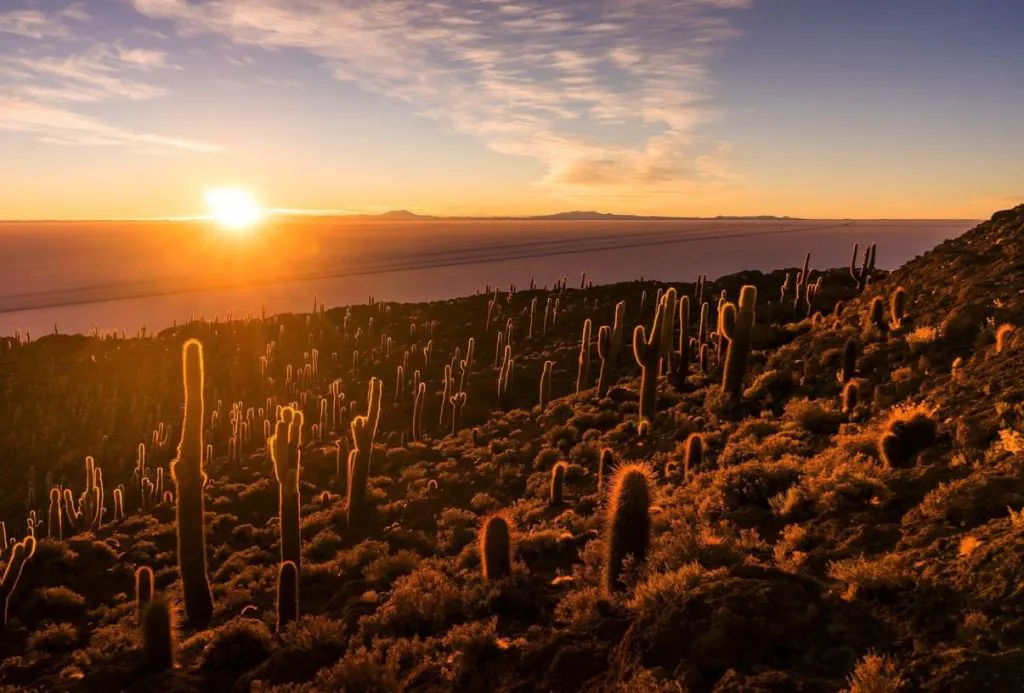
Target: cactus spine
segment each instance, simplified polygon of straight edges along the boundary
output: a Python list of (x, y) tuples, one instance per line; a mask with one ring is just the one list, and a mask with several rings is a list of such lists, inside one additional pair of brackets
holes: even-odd
[(171, 463), (170, 470), (177, 489), (177, 542), (179, 569), (182, 579), (187, 620), (195, 627), (205, 627), (213, 614), (213, 602), (207, 575), (204, 506), (204, 487), (207, 479), (202, 467), (204, 424), (204, 368), (202, 344), (191, 338), (183, 346), (183, 374), (185, 403), (181, 437), (176, 458)]
[(496, 515), (486, 519), (480, 535), (480, 551), (483, 561), (483, 576), (485, 580), (496, 580), (507, 577), (511, 574), (511, 531), (508, 521), (503, 517)]
[(650, 528), (650, 471), (645, 465), (630, 464), (619, 467), (612, 480), (612, 487), (606, 524), (607, 528), (605, 567), (602, 586), (607, 595), (622, 587), (621, 576), (625, 557), (631, 555), (639, 566), (646, 558)]
[(723, 390), (728, 393), (739, 395), (751, 349), (752, 333), (755, 316), (755, 306), (757, 295), (756, 287), (747, 284), (741, 289), (738, 309), (731, 304), (735, 313), (734, 325), (730, 325), (727, 320), (722, 320), (722, 326), (725, 330), (725, 336), (729, 341), (723, 377)]
[(268, 447), (279, 489), (279, 522), (281, 561), (292, 561), (298, 570), (301, 566), (301, 547), (299, 482), (301, 471), (301, 437), (304, 418), (303, 413), (289, 406), (281, 409), (275, 426), (275, 432), (268, 441)]
[(347, 525), (351, 531), (360, 527), (365, 513), (365, 500), (371, 455), (380, 415), (382, 392), (382, 382), (375, 377), (370, 380), (368, 388), (368, 407), (366, 416), (356, 416), (351, 425), (354, 448), (349, 457)]
[(297, 620), (299, 612), (299, 571), (295, 563), (291, 561), (285, 561), (279, 566), (277, 600), (277, 632), (283, 631), (289, 623)]

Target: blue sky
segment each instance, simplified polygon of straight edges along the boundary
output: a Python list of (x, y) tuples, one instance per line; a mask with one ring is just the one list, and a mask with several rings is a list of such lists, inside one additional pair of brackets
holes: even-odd
[(0, 16), (0, 218), (141, 217), (195, 214), (206, 187), (230, 184), (247, 187), (269, 207), (373, 212), (397, 207), (438, 214), (537, 213), (573, 208), (657, 214), (787, 214), (803, 216), (980, 217), (1024, 200), (1024, 118), (1024, 4), (1003, 0), (516, 0), (387, 0), (188, 0), (4, 0)]

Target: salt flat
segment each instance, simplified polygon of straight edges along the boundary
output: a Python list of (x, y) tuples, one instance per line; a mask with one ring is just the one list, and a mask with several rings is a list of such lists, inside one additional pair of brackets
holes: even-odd
[(771, 270), (800, 264), (806, 251), (812, 252), (812, 267), (822, 268), (848, 265), (853, 242), (878, 242), (878, 266), (889, 270), (976, 225), (972, 220), (626, 221), (345, 221), (334, 219), (275, 219), (252, 235), (233, 235), (203, 222), (0, 222), (0, 334), (12, 334), (17, 327), (36, 335), (52, 331), (55, 322), (61, 332), (86, 332), (92, 327), (123, 329), (133, 334), (140, 325), (159, 330), (192, 315), (219, 316), (311, 310), (315, 295), (329, 306), (366, 301), (368, 296), (395, 301), (431, 301), (474, 293), (487, 285), (527, 287), (532, 275), (541, 287), (567, 275), (572, 286), (584, 272), (598, 284), (643, 278), (690, 282), (699, 272), (714, 277), (747, 269)]

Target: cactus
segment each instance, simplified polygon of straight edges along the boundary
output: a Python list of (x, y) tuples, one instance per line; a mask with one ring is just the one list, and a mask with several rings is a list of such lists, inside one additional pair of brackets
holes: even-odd
[(552, 469), (549, 493), (549, 504), (554, 506), (561, 505), (563, 501), (563, 490), (565, 474), (568, 468), (565, 462), (558, 462)]
[(496, 580), (508, 577), (511, 573), (511, 530), (508, 520), (499, 515), (494, 515), (486, 520), (480, 533), (480, 553), (482, 558), (483, 576), (485, 580)]
[(174, 668), (175, 650), (175, 625), (172, 611), (162, 596), (156, 595), (151, 600), (143, 611), (141, 618), (141, 628), (144, 668), (151, 673), (160, 673)]
[(930, 414), (920, 407), (911, 409), (898, 409), (891, 415), (884, 428), (878, 443), (878, 448), (884, 462), (891, 467), (907, 466), (914, 462), (920, 453), (935, 442), (937, 435), (937, 424)]
[(576, 387), (576, 394), (587, 388), (587, 384), (589, 376), (591, 357), (591, 346), (592, 324), (591, 319), (587, 318), (583, 324), (579, 355), (578, 356), (578, 371)]
[(136, 607), (140, 626), (144, 621), (144, 611), (148, 604), (152, 601), (154, 593), (154, 575), (151, 568), (144, 566), (137, 569), (135, 575)]
[(551, 392), (551, 379), (554, 362), (549, 360), (544, 363), (540, 381), (539, 392), (539, 407), (541, 414), (545, 411), (550, 400)]
[(1013, 333), (1015, 328), (1012, 324), (1004, 323), (999, 326), (996, 330), (995, 337), (995, 349), (996, 353), (1002, 353), (1006, 347), (1009, 338)]
[(422, 436), (422, 420), (427, 388), (426, 383), (420, 382), (416, 389), (413, 408), (412, 421), (412, 441), (419, 441)]
[(860, 268), (857, 267), (857, 261), (859, 244), (855, 243), (853, 248), (853, 252), (849, 269), (851, 277), (856, 281), (857, 293), (863, 293), (869, 282), (872, 274), (875, 268), (876, 244), (872, 243), (865, 251), (863, 256), (863, 260)]
[(370, 380), (368, 388), (368, 407), (366, 416), (357, 416), (352, 422), (351, 426), (354, 449), (350, 454), (348, 474), (349, 478), (348, 493), (347, 523), (350, 530), (354, 531), (360, 528), (365, 512), (366, 487), (369, 474), (369, 468), (373, 445), (379, 421), (382, 395), (382, 382), (375, 377)]
[(291, 561), (285, 561), (279, 565), (277, 597), (277, 631), (282, 632), (288, 624), (297, 620), (299, 612), (299, 571), (295, 563)]
[(611, 449), (606, 447), (602, 451), (599, 458), (598, 467), (598, 477), (597, 488), (599, 492), (603, 490), (605, 479), (615, 465), (615, 459), (614, 454)]
[(293, 561), (297, 569), (301, 568), (300, 508), (299, 485), (301, 470), (301, 440), (304, 417), (302, 412), (291, 407), (283, 407), (279, 413), (275, 428), (275, 432), (268, 441), (268, 448), (279, 488), (279, 522), (281, 562)]
[(678, 302), (679, 337), (672, 377), (673, 385), (680, 390), (684, 385), (689, 372), (691, 357), (690, 306), (690, 299), (689, 295), (683, 295)]
[(842, 368), (840, 372), (840, 381), (845, 384), (851, 381), (857, 374), (856, 363), (859, 343), (853, 338), (849, 338), (844, 345), (842, 357)]
[(842, 412), (848, 415), (852, 413), (857, 406), (859, 397), (859, 389), (856, 381), (851, 380), (845, 383), (842, 393)]
[(61, 494), (59, 489), (55, 487), (50, 490), (49, 498), (50, 498), (48, 513), (48, 517), (47, 536), (51, 539), (63, 540), (63, 534), (61, 504)]
[(675, 287), (671, 287), (663, 294), (661, 308), (663, 314), (661, 330), (661, 363), (659, 368), (667, 377), (671, 372), (671, 364), (673, 360), (674, 347), (673, 341), (678, 300)]
[(25, 564), (33, 558), (36, 547), (36, 538), (30, 535), (21, 541), (14, 543), (12, 550), (0, 583), (0, 598), (3, 604), (3, 628), (7, 627), (10, 602), (11, 597), (16, 588)]
[(701, 346), (705, 345), (707, 340), (707, 331), (709, 311), (709, 304), (706, 302), (702, 302), (696, 338), (699, 351)]
[(890, 316), (893, 329), (898, 329), (902, 326), (907, 314), (908, 293), (903, 287), (898, 287), (891, 296), (890, 303)]
[(181, 436), (176, 458), (170, 463), (171, 476), (177, 488), (177, 547), (179, 568), (182, 579), (186, 617), (193, 627), (204, 627), (212, 616), (213, 602), (207, 575), (205, 529), (204, 487), (207, 479), (202, 467), (204, 425), (204, 368), (202, 344), (192, 338), (183, 345), (183, 378), (185, 402)]
[(611, 330), (607, 325), (603, 325), (598, 329), (597, 346), (598, 355), (600, 363), (599, 375), (597, 389), (598, 397), (604, 398), (610, 386), (610, 372), (612, 368), (612, 364), (610, 351), (611, 347)]
[(684, 479), (689, 477), (693, 471), (702, 467), (704, 460), (704, 439), (698, 434), (691, 434), (687, 439), (685, 443), (684, 462)]
[(619, 365), (619, 360), (624, 332), (625, 311), (626, 305), (625, 301), (620, 301), (616, 303), (610, 341), (607, 351), (610, 365), (609, 380), (611, 379), (611, 375)]
[(868, 319), (878, 330), (884, 338), (888, 331), (888, 324), (885, 318), (885, 310), (884, 303), (881, 297), (876, 296), (871, 301), (869, 305)]
[(741, 389), (751, 348), (752, 334), (755, 317), (755, 306), (757, 295), (756, 287), (748, 284), (741, 289), (738, 309), (730, 303), (727, 307), (732, 306), (735, 313), (734, 325), (726, 320), (722, 320), (722, 326), (725, 330), (725, 336), (729, 341), (723, 376), (723, 391), (733, 395), (738, 395)]
[(639, 464), (629, 464), (618, 467), (612, 479), (612, 486), (606, 524), (606, 549), (603, 589), (608, 595), (622, 587), (621, 577), (625, 556), (632, 556), (637, 565), (642, 564), (646, 558), (651, 523), (649, 514), (651, 477), (650, 468)]
[(450, 399), (453, 414), (452, 429), (452, 435), (455, 435), (461, 427), (462, 412), (467, 400), (467, 396), (465, 392), (461, 392), (456, 395), (453, 395)]
[(656, 406), (658, 369), (661, 359), (661, 350), (663, 311), (660, 306), (656, 309), (651, 331), (649, 337), (642, 325), (636, 326), (633, 336), (633, 351), (635, 360), (641, 368), (641, 387), (638, 419), (642, 420), (653, 417)]
[(499, 406), (503, 409), (507, 409), (509, 405), (509, 393), (512, 382), (514, 361), (511, 346), (506, 344), (503, 358), (499, 372), (498, 383), (498, 392)]

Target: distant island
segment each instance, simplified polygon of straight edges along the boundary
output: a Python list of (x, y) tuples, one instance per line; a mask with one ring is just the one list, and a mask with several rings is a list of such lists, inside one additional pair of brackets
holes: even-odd
[(798, 217), (765, 215), (749, 216), (737, 216), (721, 215), (714, 217), (688, 217), (635, 215), (606, 213), (595, 211), (570, 211), (545, 215), (523, 216), (440, 216), (422, 215), (406, 210), (396, 210), (378, 214), (338, 215), (346, 220), (371, 221), (456, 221), (460, 220), (471, 221), (673, 221), (718, 220), (736, 221), (741, 220), (764, 221), (789, 221), (802, 220)]

